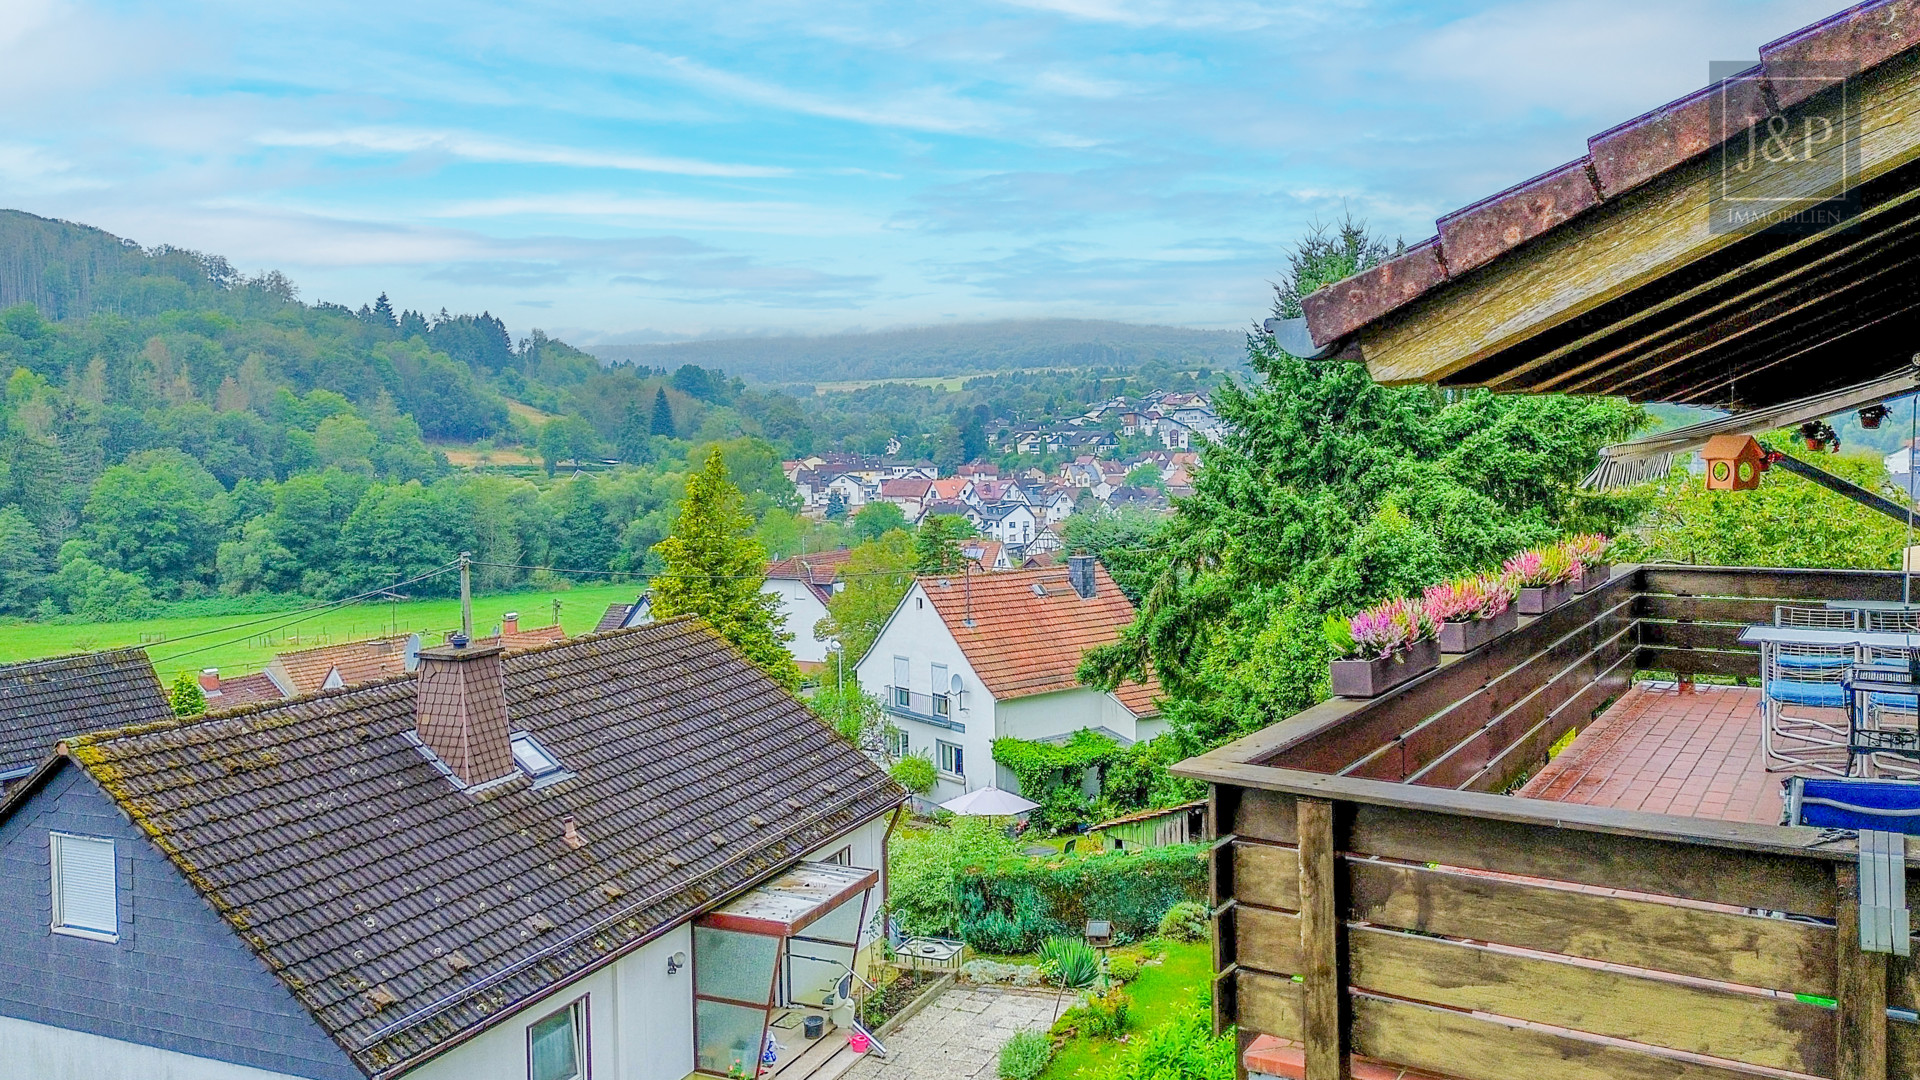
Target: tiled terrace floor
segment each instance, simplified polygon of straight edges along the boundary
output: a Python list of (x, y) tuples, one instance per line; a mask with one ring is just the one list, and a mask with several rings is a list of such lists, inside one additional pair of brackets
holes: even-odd
[(1671, 683), (1637, 683), (1518, 792), (1523, 797), (1680, 815), (1778, 825), (1783, 773), (1767, 773), (1760, 740), (1759, 689), (1701, 684), (1684, 692)]

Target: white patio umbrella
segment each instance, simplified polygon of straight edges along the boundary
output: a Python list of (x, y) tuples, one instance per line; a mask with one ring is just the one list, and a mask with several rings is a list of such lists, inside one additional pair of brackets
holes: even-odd
[(1039, 804), (992, 786), (972, 791), (941, 804), (941, 808), (961, 816), (1013, 816), (1038, 808)]

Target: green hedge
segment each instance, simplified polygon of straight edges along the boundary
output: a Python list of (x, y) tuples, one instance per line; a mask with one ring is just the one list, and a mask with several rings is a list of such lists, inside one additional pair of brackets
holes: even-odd
[(1174, 845), (1142, 851), (1096, 853), (1045, 859), (1014, 857), (959, 874), (959, 935), (978, 950), (1006, 954), (1031, 952), (1052, 936), (1081, 937), (1088, 918), (1111, 920), (1116, 936), (1127, 941), (1153, 936), (1167, 910), (1180, 901), (1205, 901), (1207, 886), (1206, 848), (1201, 845)]

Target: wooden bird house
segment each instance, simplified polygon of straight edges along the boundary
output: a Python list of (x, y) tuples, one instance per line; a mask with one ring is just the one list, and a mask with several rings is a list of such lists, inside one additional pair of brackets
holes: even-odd
[(1706, 465), (1706, 485), (1708, 490), (1742, 491), (1755, 489), (1759, 486), (1761, 474), (1767, 466), (1766, 452), (1752, 436), (1727, 434), (1710, 437), (1701, 453)]

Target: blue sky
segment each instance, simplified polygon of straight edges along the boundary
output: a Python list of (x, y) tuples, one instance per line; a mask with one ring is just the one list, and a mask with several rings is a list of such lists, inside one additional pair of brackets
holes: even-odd
[(94, 224), (150, 246), (164, 243), (224, 254), (243, 270), (284, 269), (311, 299), (359, 304), (386, 290), (398, 306), (494, 311), (520, 336), (534, 325), (585, 343), (874, 328), (1010, 317), (1067, 316), (1211, 327), (1243, 326), (1263, 313), (1287, 247), (1312, 225), (1352, 213), (1389, 237), (1425, 238), (1437, 215), (1581, 154), (1586, 136), (1705, 83), (1708, 61), (1751, 57), (1759, 44), (1831, 12), (1835, 0), (1366, 3), (1277, 4), (1243, 0), (1009, 0), (997, 3), (569, 2), (564, 4), (243, 2), (94, 3), (0, 0), (0, 205)]

